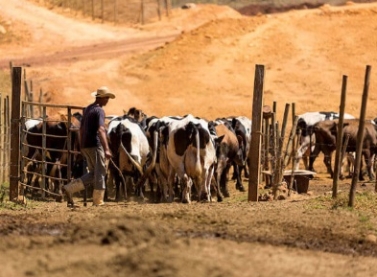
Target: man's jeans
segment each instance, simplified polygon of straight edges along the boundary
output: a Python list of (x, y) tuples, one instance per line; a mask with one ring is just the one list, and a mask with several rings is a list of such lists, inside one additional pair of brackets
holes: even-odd
[(104, 190), (106, 187), (105, 181), (106, 171), (105, 155), (102, 146), (101, 147), (87, 148), (81, 148), (81, 152), (84, 156), (87, 162), (88, 170), (89, 172), (85, 174), (81, 177), (82, 182), (86, 185), (93, 184), (94, 189), (100, 190)]

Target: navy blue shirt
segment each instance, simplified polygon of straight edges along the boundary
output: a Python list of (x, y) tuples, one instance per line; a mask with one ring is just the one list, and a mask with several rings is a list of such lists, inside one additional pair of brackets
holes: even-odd
[(81, 148), (89, 148), (101, 146), (99, 137), (98, 132), (99, 127), (105, 125), (105, 113), (103, 109), (97, 104), (93, 103), (85, 108), (83, 113), (83, 117), (81, 123)]

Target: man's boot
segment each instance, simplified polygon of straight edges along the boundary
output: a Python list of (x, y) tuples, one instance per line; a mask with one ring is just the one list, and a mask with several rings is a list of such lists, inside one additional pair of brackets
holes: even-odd
[(94, 189), (93, 192), (93, 206), (101, 206), (105, 204), (104, 201), (105, 190), (100, 190)]
[(73, 203), (73, 195), (76, 191), (77, 192), (81, 191), (85, 189), (85, 187), (81, 179), (80, 178), (72, 181), (66, 185), (62, 187), (62, 190), (65, 194), (67, 198), (67, 207), (79, 207)]

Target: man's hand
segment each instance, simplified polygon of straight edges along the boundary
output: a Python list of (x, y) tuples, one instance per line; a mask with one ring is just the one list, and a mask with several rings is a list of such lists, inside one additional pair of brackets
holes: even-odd
[(112, 154), (110, 150), (105, 150), (105, 155), (106, 159), (110, 159), (112, 156)]

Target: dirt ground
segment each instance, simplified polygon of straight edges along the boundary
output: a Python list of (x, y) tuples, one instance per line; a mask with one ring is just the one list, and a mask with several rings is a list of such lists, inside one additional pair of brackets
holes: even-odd
[[(304, 9), (246, 17), (226, 6), (200, 5), (188, 10), (175, 10), (169, 18), (142, 26), (118, 26), (97, 23), (59, 10), (49, 10), (25, 0), (0, 0), (0, 69), (7, 72), (11, 60), (14, 66), (23, 66), (36, 91), (43, 90), (43, 101), (56, 104), (87, 105), (93, 101), (89, 93), (104, 84), (116, 93), (116, 99), (106, 106), (106, 114), (121, 114), (131, 106), (141, 107), (146, 114), (158, 116), (192, 114), (210, 119), (233, 115), (251, 116), (255, 64), (265, 65), (264, 104), (277, 103), (277, 118), (281, 120), (285, 105), (294, 103), (297, 115), (307, 111), (331, 110), (338, 111), (343, 76), (348, 76), (346, 112), (359, 117), (366, 65), (372, 65), (366, 118), (376, 118), (375, 110), (377, 79), (373, 66), (377, 63), (377, 4), (349, 4), (339, 7), (324, 5), (315, 9)], [(316, 164), (317, 173), (311, 181), (308, 194), (293, 194), (288, 199), (279, 201), (247, 202), (247, 194), (234, 190), (234, 181), (230, 180), (231, 196), (221, 203), (163, 204), (141, 203), (133, 199), (118, 203), (109, 201), (105, 207), (83, 206), (74, 210), (68, 209), (64, 203), (29, 201), (26, 208), (0, 209), (0, 250), (2, 263), (0, 276), (103, 276), (267, 276), (376, 276), (377, 237), (377, 223), (374, 188), (374, 182), (359, 183), (355, 209), (346, 208), (351, 179), (339, 182), (339, 199), (331, 200), (332, 182), (319, 158)]]

